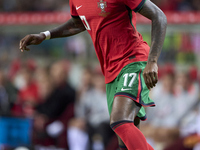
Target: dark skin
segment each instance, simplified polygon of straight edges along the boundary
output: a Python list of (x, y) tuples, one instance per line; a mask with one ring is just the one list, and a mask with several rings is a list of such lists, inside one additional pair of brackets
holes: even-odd
[[(86, 30), (80, 18), (72, 18), (67, 21), (67, 22), (60, 26), (51, 30), (50, 31), (51, 35), (51, 39), (55, 38), (59, 38), (71, 36), (77, 34)], [(19, 46), (19, 50), (20, 48), (22, 53), (24, 50), (29, 51), (30, 49), (26, 46), (33, 45), (38, 45), (44, 41), (46, 37), (44, 37), (46, 36), (42, 33), (38, 34), (31, 34), (26, 36), (22, 39), (21, 40)]]
[[(162, 49), (166, 31), (167, 21), (166, 17), (162, 11), (155, 5), (151, 2), (152, 1), (147, 0), (139, 12), (139, 13), (152, 21), (151, 40), (151, 46), (147, 64), (143, 72), (143, 76), (146, 84), (149, 90), (155, 86), (158, 81), (158, 70), (157, 61)], [(125, 120), (129, 120), (133, 121), (134, 119), (134, 123), (138, 128), (139, 126), (139, 121), (135, 118), (141, 107), (141, 106), (137, 104), (132, 100), (128, 98), (124, 97), (115, 97), (111, 114), (110, 121), (111, 124), (117, 121)], [(80, 19), (81, 18), (72, 18), (64, 24), (52, 30), (50, 30), (51, 35), (51, 39), (52, 38), (66, 37), (77, 34), (83, 31), (85, 31), (85, 28)], [(28, 35), (21, 40), (20, 43), (20, 48), (23, 53), (24, 50), (28, 50), (30, 49), (26, 46), (33, 45), (37, 45), (41, 43), (41, 42), (45, 40), (45, 36), (42, 32), (41, 34), (32, 34)], [(119, 143), (120, 145), (124, 145), (121, 139), (119, 137)]]
[(167, 21), (166, 17), (160, 9), (150, 1), (146, 1), (146, 2), (143, 7), (139, 12), (139, 13), (152, 21), (151, 40), (151, 44), (150, 51), (148, 59), (147, 64), (143, 72), (143, 76), (148, 89), (150, 89), (154, 87), (158, 81), (158, 70), (157, 61), (162, 49), (163, 44), (165, 36), (166, 31)]

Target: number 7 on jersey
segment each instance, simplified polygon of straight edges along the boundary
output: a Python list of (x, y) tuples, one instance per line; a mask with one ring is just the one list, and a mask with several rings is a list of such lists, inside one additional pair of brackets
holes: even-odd
[(87, 21), (85, 16), (79, 16), (83, 23), (86, 29), (87, 30), (91, 30), (91, 29), (88, 22)]

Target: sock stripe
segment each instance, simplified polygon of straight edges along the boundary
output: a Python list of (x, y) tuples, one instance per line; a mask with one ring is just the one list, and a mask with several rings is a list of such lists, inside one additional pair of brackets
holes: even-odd
[(121, 123), (120, 123), (116, 125), (112, 128), (114, 130), (118, 127), (126, 123), (123, 122)]
[(114, 130), (118, 127), (126, 123), (133, 123), (133, 121), (125, 120), (121, 120), (123, 121), (118, 121), (110, 125), (113, 130)]

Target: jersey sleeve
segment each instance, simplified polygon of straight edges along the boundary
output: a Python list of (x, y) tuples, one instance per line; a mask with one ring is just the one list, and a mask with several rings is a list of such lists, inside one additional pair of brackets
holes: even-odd
[(70, 7), (70, 12), (72, 17), (78, 17), (79, 16), (76, 10), (76, 8), (73, 4), (73, 0), (71, 0), (69, 1)]
[(132, 10), (135, 12), (138, 12), (143, 6), (146, 0), (119, 0), (122, 2)]

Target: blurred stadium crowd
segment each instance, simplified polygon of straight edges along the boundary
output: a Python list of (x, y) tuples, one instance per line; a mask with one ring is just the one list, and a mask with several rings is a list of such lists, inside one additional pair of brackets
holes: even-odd
[[(116, 138), (109, 125), (109, 118), (106, 101), (106, 96), (104, 79), (99, 67), (86, 67), (80, 70), (72, 71), (72, 65), (69, 61), (63, 60), (52, 62), (45, 67), (41, 67), (35, 60), (30, 60), (24, 61), (16, 60), (11, 63), (8, 73), (0, 69), (0, 113), (2, 117), (17, 117), (32, 120), (31, 136), (30, 138), (32, 145), (28, 148), (42, 149), (42, 147), (55, 146), (64, 150), (67, 146), (71, 150), (88, 150), (89, 148), (93, 150), (116, 150), (118, 146)], [(168, 64), (159, 67), (159, 82), (156, 88), (151, 91), (151, 96), (156, 102), (156, 108), (147, 108), (147, 114), (148, 120), (142, 123), (141, 129), (149, 141), (156, 149), (175, 150), (186, 150), (191, 149), (199, 143), (200, 126), (199, 121), (200, 116), (199, 93), (199, 78), (197, 68), (193, 66), (186, 70), (177, 69), (172, 64)], [(72, 75), (79, 74), (76, 78), (79, 82), (78, 87), (74, 88), (69, 84), (70, 72)]]
[[(68, 39), (63, 39), (46, 41), (37, 47), (31, 47), (32, 51), (28, 53), (21, 54), (18, 48), (19, 39), (26, 34), (33, 30), (33, 26), (27, 27), (23, 26), (25, 31), (20, 34), (13, 34), (9, 31), (17, 30), (21, 31), (21, 27), (9, 26), (9, 30), (4, 33), (1, 29), (0, 36), (0, 139), (0, 150), (9, 150), (21, 146), (25, 146), (30, 149), (41, 150), (69, 149), (70, 150), (117, 150), (118, 146), (117, 139), (109, 125), (109, 118), (106, 101), (106, 96), (104, 78), (99, 67), (96, 62), (95, 51), (87, 35), (75, 36)], [(141, 129), (150, 144), (157, 150), (200, 150), (200, 111), (199, 90), (200, 76), (197, 62), (200, 55), (199, 33), (179, 32), (175, 32), (167, 34), (159, 62), (159, 83), (151, 92), (151, 96), (156, 104), (156, 108), (146, 108), (148, 120), (141, 123)], [(64, 11), (69, 12), (68, 0), (37, 0), (31, 1), (17, 0), (0, 0), (0, 12), (20, 12), (43, 11)], [(156, 4), (164, 11), (200, 11), (200, 0), (151, 0)], [(145, 40), (150, 44), (150, 32), (141, 34)], [(5, 120), (11, 117), (11, 122)], [(23, 119), (15, 121), (13, 118)], [(29, 120), (23, 124), (23, 120)], [(23, 139), (23, 133), (26, 133)]]
[[(19, 0), (0, 0), (0, 6), (4, 6), (2, 7), (0, 7), (0, 11), (10, 12), (15, 11), (19, 12), (26, 11), (65, 11), (69, 9), (68, 2), (68, 0), (56, 0), (58, 1), (50, 0), (34, 0), (34, 2)], [(157, 0), (152, 0), (152, 2), (153, 2), (157, 5), (164, 11), (187, 11), (196, 10), (194, 11), (200, 10), (200, 4), (199, 0), (161, 0), (163, 1)]]
[[(99, 67), (93, 68), (87, 67), (81, 71), (78, 71), (80, 78), (76, 78), (79, 82), (79, 86), (75, 89), (69, 84), (68, 79), (70, 68), (70, 61), (62, 60), (52, 63), (45, 67), (39, 67), (34, 60), (30, 60), (23, 62), (16, 60), (13, 61), (7, 74), (2, 70), (0, 70), (0, 115), (3, 117), (15, 117), (31, 119), (33, 123), (32, 122), (31, 134), (32, 132), (31, 141), (34, 147), (47, 146), (51, 146), (53, 145), (59, 148), (66, 148), (68, 147), (73, 150), (78, 149), (86, 150), (89, 146), (99, 150), (99, 145), (103, 150), (104, 145), (109, 146), (111, 140), (115, 141), (114, 134), (110, 128), (109, 123), (109, 117), (107, 107), (104, 79)], [(0, 127), (7, 128), (0, 123)], [(97, 141), (96, 143), (90, 141)], [(10, 140), (14, 140), (11, 137)]]

